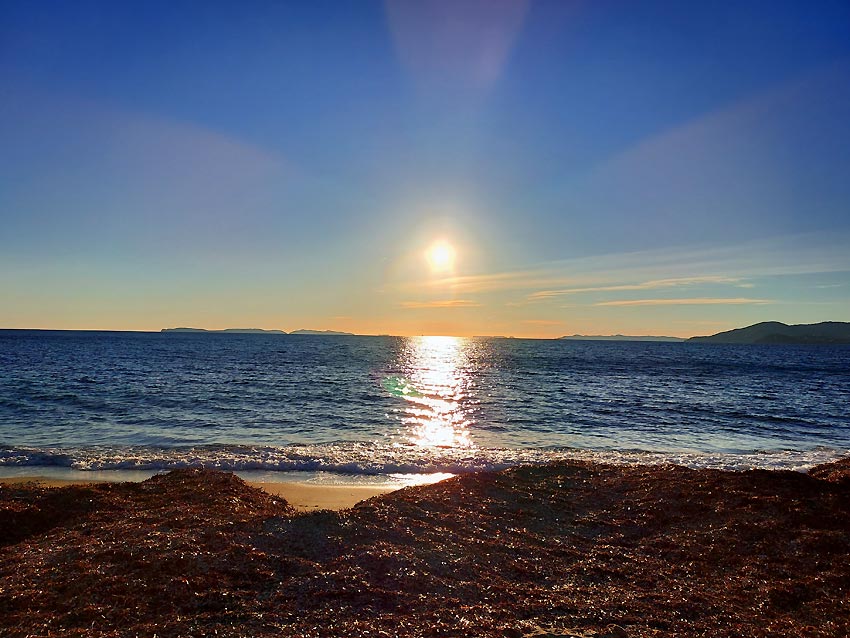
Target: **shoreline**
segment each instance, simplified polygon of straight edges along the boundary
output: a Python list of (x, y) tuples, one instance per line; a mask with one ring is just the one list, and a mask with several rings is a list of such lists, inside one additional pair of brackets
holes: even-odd
[[(810, 473), (763, 470), (736, 472), (668, 466), (619, 466), (577, 461), (470, 474), (377, 496), (342, 511), (304, 511), (226, 471), (179, 469), (141, 482), (73, 484), (50, 490), (24, 479), (0, 484), (0, 630), (13, 629), (19, 635), (251, 635), (260, 638), (331, 635), (420, 637), (436, 635), (491, 638), (551, 635), (617, 638), (759, 635), (830, 638), (850, 632), (850, 608), (845, 604), (850, 573), (850, 458), (812, 468)], [(351, 491), (352, 487), (312, 486), (311, 491)]]
[[(347, 484), (311, 484), (299, 481), (249, 481), (244, 481), (248, 486), (260, 489), (270, 495), (281, 497), (291, 506), (299, 511), (331, 510), (336, 511), (350, 508), (365, 500), (401, 489), (404, 485), (377, 484), (368, 486)], [(58, 478), (38, 474), (9, 477), (0, 477), (0, 485), (19, 486), (29, 485), (40, 488), (63, 488), (67, 487), (108, 484), (120, 484), (126, 482), (140, 482), (136, 480), (111, 480), (100, 478), (89, 479), (81, 478)]]

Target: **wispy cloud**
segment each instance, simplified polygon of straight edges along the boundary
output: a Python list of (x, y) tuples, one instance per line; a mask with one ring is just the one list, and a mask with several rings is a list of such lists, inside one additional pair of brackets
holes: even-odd
[(596, 292), (606, 292), (661, 289), (673, 287), (709, 284), (728, 284), (743, 287), (751, 287), (751, 284), (742, 283), (739, 278), (723, 276), (697, 276), (689, 277), (661, 279), (631, 284), (607, 285), (567, 288), (558, 290), (544, 290), (532, 293), (528, 298), (532, 300), (539, 300), (574, 294)]
[(532, 288), (555, 285), (564, 278), (546, 269), (540, 269), (475, 275), (459, 276), (439, 279), (428, 282), (431, 287), (438, 288), (448, 288), (455, 292), (472, 293), (483, 293), (496, 291), (519, 290), (527, 290)]
[[(486, 298), (489, 304), (514, 308), (557, 301), (560, 309), (568, 307), (711, 304), (720, 305), (781, 303), (782, 299), (769, 300), (760, 298), (739, 296), (737, 291), (753, 289), (762, 280), (818, 274), (850, 274), (850, 253), (846, 250), (850, 237), (846, 232), (800, 234), (745, 241), (737, 244), (677, 246), (644, 251), (603, 254), (542, 263), (523, 269), (402, 282), (394, 291), (403, 298), (419, 297), (425, 288), (435, 297), (448, 296), (463, 298), (446, 302), (404, 302), (402, 306), (408, 308), (435, 308), (472, 307)], [(629, 291), (682, 291), (673, 299), (660, 299), (648, 294), (649, 299), (622, 299)], [(580, 293), (606, 295), (607, 299), (585, 299)]]
[(538, 299), (581, 292), (623, 291), (706, 284), (727, 284), (742, 288), (751, 288), (753, 278), (843, 272), (850, 272), (850, 253), (845, 249), (850, 238), (846, 233), (810, 233), (755, 240), (732, 245), (716, 246), (683, 246), (643, 251), (606, 254), (549, 262), (520, 270), (449, 277), (423, 282), (410, 282), (419, 289), (424, 285), (465, 295), (517, 291)]
[(753, 304), (768, 304), (774, 302), (771, 300), (763, 299), (741, 298), (672, 298), (670, 299), (653, 299), (623, 300), (599, 302), (592, 305), (599, 306), (646, 306), (669, 305), (730, 305)]
[(565, 321), (555, 320), (541, 320), (532, 319), (528, 320), (524, 320), (520, 323), (541, 326), (559, 326), (567, 324)]
[(458, 308), (479, 307), (481, 304), (472, 300), (464, 299), (452, 299), (448, 300), (420, 301), (404, 301), (400, 303), (401, 307), (408, 309), (452, 308)]

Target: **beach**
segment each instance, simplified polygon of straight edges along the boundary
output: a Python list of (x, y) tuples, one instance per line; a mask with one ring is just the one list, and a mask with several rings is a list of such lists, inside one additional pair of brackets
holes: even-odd
[[(269, 494), (280, 497), (289, 505), (299, 511), (306, 511), (322, 509), (339, 510), (352, 507), (359, 502), (369, 498), (391, 492), (399, 488), (384, 484), (369, 486), (342, 484), (332, 484), (312, 485), (304, 482), (288, 481), (246, 481), (246, 485), (260, 489)], [(0, 477), (0, 484), (13, 485), (28, 487), (49, 488), (105, 484), (113, 481), (101, 480), (91, 481), (80, 479), (61, 479), (34, 474), (14, 477)]]
[(802, 472), (694, 470), (675, 466), (616, 466), (575, 461), (470, 474), (369, 498), (346, 510), (297, 511), (282, 496), (250, 486), (232, 474), (208, 470), (179, 470), (136, 483), (102, 483), (51, 488), (23, 483), (0, 485), (0, 634), (12, 636), (203, 636), (532, 636), (843, 636), (850, 632), (850, 564), (850, 461), (844, 460)]
[(850, 2), (618, 2), (437, 0), (358, 2), (10, 2), (0, 7), (0, 638), (850, 638)]

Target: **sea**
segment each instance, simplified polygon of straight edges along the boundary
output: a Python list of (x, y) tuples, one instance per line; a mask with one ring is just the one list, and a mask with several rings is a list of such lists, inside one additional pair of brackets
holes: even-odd
[(709, 343), (545, 340), (484, 338), (1, 330), (0, 335), (0, 476), (38, 476), (103, 479), (140, 479), (176, 468), (199, 467), (229, 470), (251, 480), (407, 484), (428, 482), (456, 474), (573, 458), (614, 463), (669, 464), (739, 470), (754, 468), (806, 470), (814, 465), (850, 455), (850, 346), (730, 345)]

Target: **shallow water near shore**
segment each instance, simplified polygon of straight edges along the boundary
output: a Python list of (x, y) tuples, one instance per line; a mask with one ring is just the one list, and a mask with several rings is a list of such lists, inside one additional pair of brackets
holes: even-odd
[(130, 478), (182, 467), (206, 467), (266, 475), (278, 480), (395, 482), (411, 484), (436, 476), (569, 459), (622, 463), (682, 464), (693, 467), (805, 469), (850, 453), (850, 415), (846, 409), (850, 378), (850, 348), (822, 346), (738, 346), (690, 343), (587, 342), (445, 337), (332, 337), (269, 335), (0, 331), (0, 475), (80, 472)]

